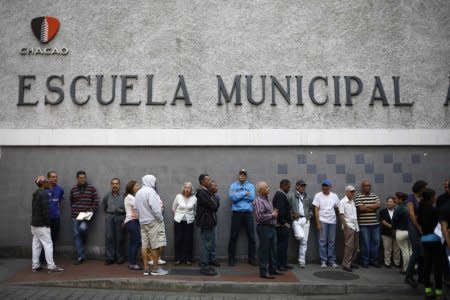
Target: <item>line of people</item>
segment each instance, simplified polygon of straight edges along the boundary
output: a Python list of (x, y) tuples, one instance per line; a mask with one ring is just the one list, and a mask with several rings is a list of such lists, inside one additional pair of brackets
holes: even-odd
[[(363, 180), (359, 194), (352, 185), (344, 187), (345, 196), (341, 199), (331, 191), (332, 183), (327, 179), (322, 182), (322, 190), (311, 198), (306, 192), (306, 182), (300, 180), (295, 183), (295, 190), (291, 192), (290, 180), (283, 179), (271, 202), (267, 199), (271, 188), (264, 182), (259, 182), (255, 187), (248, 179), (247, 170), (240, 169), (236, 180), (229, 186), (228, 197), (233, 204), (228, 249), (228, 266), (236, 265), (236, 248), (240, 230), (244, 226), (248, 240), (248, 263), (260, 267), (260, 277), (270, 278), (292, 268), (287, 259), (288, 243), (291, 231), (298, 242), (298, 262), (300, 269), (305, 267), (310, 224), (313, 220), (318, 233), (321, 267), (337, 268), (335, 245), (336, 234), (339, 222), (344, 235), (344, 255), (341, 267), (349, 273), (359, 266), (356, 262), (357, 250), (360, 249), (359, 267), (379, 267), (379, 251), (381, 239), (384, 250), (384, 263), (386, 267), (399, 266), (409, 285), (417, 286), (417, 281), (425, 283), (426, 293), (430, 294), (430, 272), (434, 270), (437, 297), (442, 291), (442, 273), (448, 274), (447, 261), (441, 238), (449, 244), (448, 221), (450, 207), (448, 179), (445, 183), (445, 192), (435, 200), (434, 191), (428, 188), (425, 181), (419, 180), (412, 186), (413, 193), (409, 195), (399, 192), (386, 200), (386, 207), (382, 210), (380, 198), (372, 191), (370, 181)], [(162, 252), (167, 245), (163, 213), (164, 206), (156, 187), (156, 179), (152, 174), (142, 177), (142, 188), (134, 179), (128, 182), (123, 194), (120, 190), (120, 180), (116, 178), (111, 179), (111, 191), (104, 196), (101, 206), (105, 213), (105, 264), (125, 263), (124, 245), (126, 229), (129, 235), (128, 260), (130, 270), (144, 270), (144, 274), (164, 275), (168, 272), (159, 266), (165, 263), (161, 258)], [(216, 258), (217, 212), (221, 202), (217, 185), (206, 173), (199, 176), (199, 188), (194, 192), (193, 184), (187, 181), (173, 201), (175, 264), (192, 264), (194, 223), (200, 228), (200, 272), (205, 275), (218, 274), (214, 268), (220, 266)], [(56, 172), (49, 171), (47, 177), (39, 176), (36, 181), (39, 188), (33, 195), (32, 223), (33, 243), (33, 270), (40, 270), (39, 254), (44, 246), (48, 267), (50, 271), (63, 270), (54, 264), (52, 256), (53, 246), (58, 237), (60, 225), (60, 208), (64, 198), (64, 190), (58, 185)], [(80, 170), (77, 174), (77, 184), (70, 190), (70, 199), (73, 237), (77, 255), (76, 264), (82, 264), (86, 259), (84, 248), (86, 242), (89, 219), (80, 219), (80, 213), (90, 212), (95, 213), (99, 206), (96, 188), (87, 183), (87, 174)], [(259, 242), (258, 261), (256, 255), (255, 223)], [(143, 264), (142, 268), (137, 261), (140, 248)], [(435, 230), (440, 223), (442, 234), (438, 235)], [(413, 278), (418, 264), (418, 281)], [(42, 203), (48, 203), (46, 210)]]

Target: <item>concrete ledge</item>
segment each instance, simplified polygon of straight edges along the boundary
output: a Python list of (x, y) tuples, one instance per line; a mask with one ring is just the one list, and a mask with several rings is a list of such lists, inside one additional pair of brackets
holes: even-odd
[(0, 129), (0, 146), (385, 146), (389, 145), (394, 146), (408, 145), (421, 146), (450, 146), (450, 129)]
[(135, 290), (161, 291), (176, 292), (209, 293), (231, 293), (254, 294), (274, 294), (297, 295), (309, 295), (313, 296), (322, 295), (345, 295), (368, 294), (405, 295), (416, 295), (416, 291), (404, 284), (377, 285), (363, 284), (329, 284), (275, 283), (230, 282), (208, 281), (159, 280), (153, 280), (150, 278), (141, 279), (116, 278), (112, 279), (78, 280), (14, 283), (14, 285), (39, 286), (56, 287), (81, 288), (106, 289)]

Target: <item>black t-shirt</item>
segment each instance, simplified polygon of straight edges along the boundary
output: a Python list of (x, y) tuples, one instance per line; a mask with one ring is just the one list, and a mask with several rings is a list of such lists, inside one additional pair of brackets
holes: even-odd
[(450, 202), (447, 202), (442, 205), (441, 206), (439, 210), (439, 221), (446, 221), (450, 226)]
[(287, 197), (285, 193), (281, 191), (277, 191), (274, 196), (273, 201), (273, 207), (279, 210), (279, 212), (277, 220), (280, 225), (284, 225), (287, 223), (291, 223), (290, 206)]
[(436, 204), (437, 209), (440, 210), (441, 207), (446, 204), (450, 203), (450, 193), (443, 193), (437, 197)]
[(421, 201), (419, 206), (418, 213), (418, 223), (421, 225), (424, 236), (425, 235), (433, 233), (438, 223), (439, 219), (438, 211), (436, 207), (435, 207), (431, 204), (426, 204), (422, 202)]

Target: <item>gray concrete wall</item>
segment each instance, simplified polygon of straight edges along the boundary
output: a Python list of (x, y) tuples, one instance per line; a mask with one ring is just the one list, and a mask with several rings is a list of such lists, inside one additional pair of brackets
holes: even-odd
[[(135, 147), (2, 147), (0, 163), (0, 196), (2, 207), (0, 211), (0, 253), (29, 254), (31, 246), (30, 221), (31, 195), (35, 187), (33, 183), (34, 176), (45, 173), (52, 168), (59, 172), (60, 183), (67, 192), (75, 182), (75, 172), (82, 168), (87, 172), (89, 181), (96, 186), (101, 197), (108, 191), (110, 178), (118, 176), (124, 183), (131, 179), (140, 179), (145, 173), (152, 173), (157, 176), (160, 193), (166, 207), (170, 207), (175, 196), (179, 191), (184, 181), (191, 181), (196, 185), (198, 175), (202, 172), (207, 172), (218, 182), (222, 203), (218, 216), (218, 239), (217, 252), (219, 257), (226, 257), (230, 225), (230, 202), (226, 196), (229, 184), (235, 179), (237, 170), (243, 167), (249, 170), (250, 181), (266, 180), (270, 185), (273, 195), (281, 179), (287, 178), (294, 182), (301, 177), (308, 183), (307, 192), (312, 195), (320, 189), (320, 182), (325, 175), (333, 181), (335, 192), (342, 198), (344, 186), (349, 183), (357, 185), (364, 179), (372, 180), (374, 190), (382, 200), (397, 191), (409, 192), (414, 180), (425, 179), (440, 193), (443, 188), (443, 179), (450, 177), (450, 147), (424, 147), (307, 147), (203, 147), (167, 148)], [(99, 211), (91, 225), (88, 245), (91, 253), (103, 255), (104, 247), (104, 213)], [(62, 209), (61, 241), (58, 248), (65, 253), (71, 253), (73, 244), (70, 226), (70, 207), (67, 197)], [(165, 212), (165, 220), (168, 239), (167, 257), (173, 257), (173, 231), (172, 218), (169, 208)], [(313, 262), (318, 259), (318, 253), (315, 230), (313, 228), (309, 244), (308, 259)], [(246, 254), (246, 239), (243, 231), (239, 241), (238, 255)], [(343, 249), (342, 234), (338, 231), (337, 253), (340, 258)], [(296, 243), (292, 241), (289, 249), (291, 259), (295, 259)], [(196, 234), (195, 253), (198, 254), (198, 235)]]
[[(3, 76), (0, 82), (0, 128), (348, 128), (450, 128), (448, 107), (443, 106), (449, 83), (450, 57), (450, 2), (446, 0), (434, 1), (379, 1), (372, 0), (332, 1), (295, 0), (283, 1), (264, 0), (260, 1), (184, 1), (178, 0), (89, 1), (9, 1), (3, 0), (0, 9), (1, 44), (0, 53), (0, 68)], [(79, 98), (91, 95), (91, 101), (81, 108), (72, 103), (69, 96), (69, 87), (73, 76), (105, 74), (105, 97), (110, 98), (110, 75), (139, 75), (134, 90), (129, 93), (129, 99), (145, 101), (146, 91), (145, 74), (154, 74), (154, 100), (171, 102), (174, 94), (179, 74), (184, 75), (193, 104), (190, 108), (183, 105), (120, 107), (118, 84), (115, 103), (103, 107), (95, 101), (95, 79), (90, 87), (79, 84)], [(277, 94), (277, 107), (270, 106), (271, 86), (266, 82), (266, 100), (261, 106), (252, 106), (246, 101), (244, 77), (242, 82), (243, 106), (217, 106), (217, 74), (222, 75), (229, 89), (235, 75), (254, 74), (253, 86), (256, 100), (261, 96), (259, 75), (274, 75), (285, 86), (285, 75), (303, 75), (304, 107), (295, 106), (296, 84), (291, 78), (293, 100), (290, 106)], [(18, 51), (24, 47), (42, 47), (32, 34), (29, 24), (32, 18), (46, 15), (55, 16), (61, 20), (60, 32), (48, 47), (68, 47), (71, 53), (65, 57), (21, 56)], [(341, 101), (345, 100), (343, 76), (356, 75), (363, 79), (364, 89), (360, 96), (355, 97), (353, 107), (334, 106), (333, 74), (341, 76)], [(65, 75), (65, 101), (56, 107), (44, 106), (45, 80), (51, 74)], [(38, 107), (17, 107), (18, 75), (37, 75), (30, 92), (26, 94), (27, 101), (40, 100)], [(307, 95), (308, 82), (316, 75), (329, 76), (329, 89), (318, 83), (317, 94), (322, 101), (328, 92), (330, 99), (326, 105), (314, 106)], [(385, 108), (378, 102), (372, 108), (369, 103), (374, 84), (374, 76), (381, 76), (390, 106)], [(402, 101), (415, 103), (413, 107), (393, 107), (393, 76), (399, 76)], [(54, 101), (56, 97), (53, 93), (49, 98)]]

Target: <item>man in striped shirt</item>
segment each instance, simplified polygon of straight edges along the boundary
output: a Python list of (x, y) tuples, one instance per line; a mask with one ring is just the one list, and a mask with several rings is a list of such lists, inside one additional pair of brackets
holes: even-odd
[(270, 189), (266, 182), (258, 182), (256, 186), (257, 197), (255, 199), (252, 204), (257, 226), (256, 228), (259, 239), (259, 247), (258, 252), (260, 271), (260, 277), (266, 279), (274, 279), (274, 275), (282, 275), (276, 269), (278, 265), (277, 258), (277, 246), (275, 225), (277, 222), (278, 210), (273, 208), (272, 204), (268, 199)]
[(77, 256), (75, 263), (76, 265), (83, 263), (86, 259), (84, 248), (84, 244), (86, 237), (88, 227), (87, 224), (88, 220), (77, 220), (77, 216), (82, 212), (95, 212), (98, 206), (98, 196), (95, 187), (87, 183), (87, 176), (85, 171), (77, 171), (77, 184), (71, 189), (70, 194), (71, 211), (72, 221), (72, 229)]
[(377, 268), (381, 267), (378, 261), (379, 254), (380, 238), (380, 230), (377, 212), (381, 205), (381, 203), (377, 195), (371, 192), (371, 185), (368, 180), (364, 180), (361, 184), (361, 193), (358, 194), (355, 199), (355, 203), (358, 213), (358, 223), (360, 227), (361, 239), (360, 238), (361, 246), (361, 266), (366, 269), (369, 265)]

